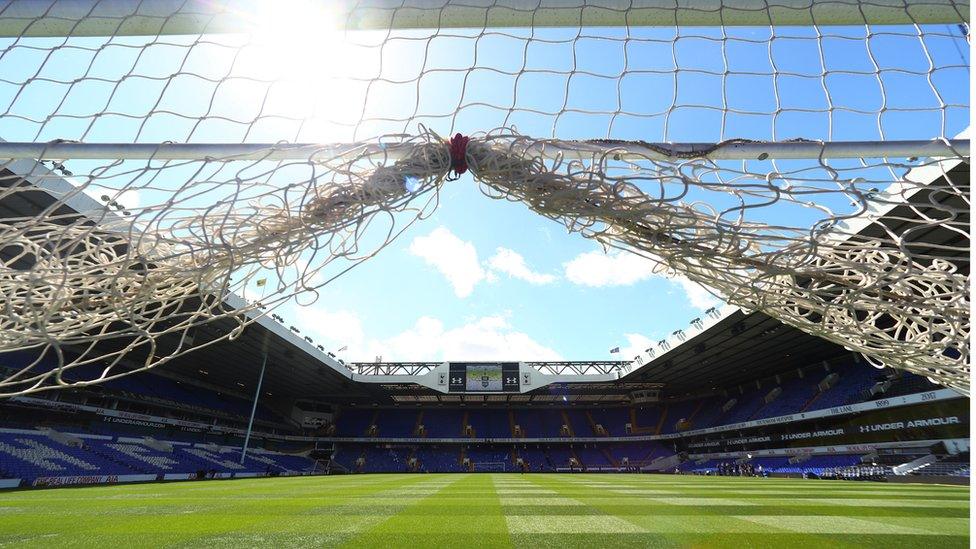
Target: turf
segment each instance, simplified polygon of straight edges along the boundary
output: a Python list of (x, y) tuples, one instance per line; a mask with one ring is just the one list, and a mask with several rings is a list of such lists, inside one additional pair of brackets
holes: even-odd
[(205, 547), (299, 547), (322, 546), (369, 547), (725, 547), (968, 547), (969, 488), (965, 487), (801, 480), (639, 475), (553, 474), (417, 474), (258, 479), (33, 490), (0, 493), (0, 546)]

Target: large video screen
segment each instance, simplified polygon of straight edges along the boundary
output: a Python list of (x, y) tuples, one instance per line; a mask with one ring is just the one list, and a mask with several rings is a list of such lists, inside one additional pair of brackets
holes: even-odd
[(450, 363), (450, 392), (519, 392), (519, 372), (518, 363)]
[(491, 392), (502, 391), (502, 371), (501, 364), (469, 364), (466, 370), (466, 391), (486, 391)]

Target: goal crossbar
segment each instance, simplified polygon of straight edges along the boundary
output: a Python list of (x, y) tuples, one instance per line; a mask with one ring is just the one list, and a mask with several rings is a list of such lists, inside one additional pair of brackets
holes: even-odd
[[(930, 157), (970, 157), (970, 141), (965, 139), (945, 140), (859, 141), (834, 142), (796, 141), (777, 142), (741, 141), (726, 143), (647, 143), (635, 141), (590, 140), (586, 141), (556, 140), (539, 140), (531, 146), (532, 152), (543, 158), (586, 159), (595, 155), (612, 154), (620, 160), (636, 159), (671, 160), (682, 158), (705, 158), (716, 160)], [(195, 160), (219, 159), (224, 160), (270, 160), (327, 159), (354, 155), (361, 158), (401, 159), (414, 150), (414, 145), (407, 143), (362, 143), (344, 144), (282, 143), (148, 143), (0, 142), (0, 159), (64, 160), (68, 159)]]
[[(874, 0), (868, 3), (851, 0), (670, 0), (370, 0), (320, 0), (332, 15), (337, 28), (365, 30), (374, 29), (565, 27), (660, 26), (726, 26), (945, 24), (969, 20), (969, 2), (953, 0)], [(67, 2), (53, 2), (49, 0), (0, 0), (0, 37), (122, 36), (175, 35), (248, 32), (260, 26), (260, 0), (74, 0)]]

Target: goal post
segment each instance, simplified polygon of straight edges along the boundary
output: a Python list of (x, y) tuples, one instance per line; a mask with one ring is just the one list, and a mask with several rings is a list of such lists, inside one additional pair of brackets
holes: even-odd
[(489, 462), (472, 462), (472, 470), (476, 472), (507, 472), (507, 464), (503, 461), (491, 461)]
[[(822, 158), (843, 159), (899, 157), (920, 157), (953, 158), (970, 156), (970, 141), (966, 139), (952, 139), (904, 141), (801, 142), (733, 141), (726, 143), (645, 143), (630, 141), (593, 140), (585, 141), (543, 139), (535, 142), (529, 152), (543, 158), (584, 159), (611, 153), (621, 159), (641, 159), (664, 160), (679, 158), (706, 158), (714, 160), (818, 159)], [(410, 155), (411, 147), (397, 144), (359, 143), (345, 144), (283, 143), (203, 144), (169, 143), (62, 143), (0, 142), (0, 159), (74, 159), (95, 160), (118, 159), (153, 160), (197, 160), (207, 158), (234, 160), (290, 160), (343, 157), (355, 154), (362, 158), (379, 158), (397, 161)]]
[[(29, 353), (36, 357), (0, 381), (0, 396), (94, 383), (168, 362), (199, 347), (236, 336), (249, 323), (286, 301), (313, 302), (322, 287), (374, 255), (437, 206), (441, 188), (469, 175), (488, 198), (515, 201), (603, 246), (641, 255), (664, 271), (686, 277), (731, 304), (759, 312), (865, 355), (872, 363), (910, 371), (969, 391), (969, 187), (954, 170), (969, 159), (969, 3), (952, 0), (374, 0), (262, 2), (255, 0), (0, 0), (0, 204), (8, 214), (0, 220), (0, 353)], [(204, 326), (224, 326), (216, 337), (201, 337)], [(97, 207), (76, 208), (81, 195)]]
[[(953, 0), (926, 0), (922, 1), (878, 0), (863, 3), (856, 0), (668, 0), (401, 0), (335, 0), (328, 2), (337, 27), (351, 30), (553, 27), (699, 26), (873, 25), (955, 23), (969, 20), (969, 3)], [(51, 0), (8, 0), (0, 13), (0, 36), (27, 36), (31, 37), (173, 35), (248, 32), (261, 22), (254, 19), (260, 0), (156, 0), (152, 2), (133, 0), (74, 0), (70, 2), (55, 2)]]

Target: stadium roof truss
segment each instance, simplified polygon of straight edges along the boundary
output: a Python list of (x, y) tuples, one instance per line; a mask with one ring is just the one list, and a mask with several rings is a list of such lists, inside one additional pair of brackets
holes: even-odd
[[(545, 375), (560, 376), (574, 375), (579, 376), (610, 375), (630, 368), (631, 363), (627, 361), (544, 361), (542, 362), (522, 362), (526, 365)], [(428, 373), (444, 363), (440, 362), (376, 362), (374, 363), (352, 363), (351, 366), (356, 374), (362, 376), (415, 376)]]

